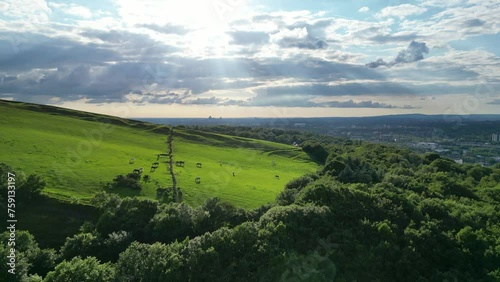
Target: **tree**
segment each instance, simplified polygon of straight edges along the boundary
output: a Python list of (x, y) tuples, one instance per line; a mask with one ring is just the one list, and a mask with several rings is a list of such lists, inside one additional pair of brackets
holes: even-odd
[(88, 256), (96, 256), (96, 253), (100, 251), (100, 241), (98, 237), (91, 233), (81, 233), (67, 238), (65, 244), (62, 246), (61, 251), (62, 257), (65, 259), (70, 259), (74, 257), (79, 256), (84, 258)]
[[(57, 260), (57, 256), (54, 250), (50, 249), (40, 249), (33, 235), (27, 231), (21, 230), (23, 231), (16, 231), (16, 237), (15, 246), (11, 246), (7, 245), (8, 239), (10, 234), (7, 232), (0, 234), (0, 281), (26, 281), (30, 279), (36, 282), (36, 277), (28, 278), (30, 274), (44, 275), (55, 266), (55, 261)], [(16, 252), (15, 275), (13, 275), (7, 272), (9, 268), (7, 264), (9, 261), (8, 256), (12, 247), (15, 247)]]
[(138, 282), (143, 281), (190, 281), (185, 278), (189, 275), (190, 269), (184, 268), (184, 263), (180, 254), (180, 247), (179, 243), (175, 243), (168, 245), (157, 243), (151, 245), (134, 242), (122, 253), (116, 265), (117, 271), (116, 277), (118, 281)]
[(192, 208), (184, 204), (169, 204), (162, 207), (151, 220), (148, 230), (152, 230), (147, 234), (152, 237), (153, 241), (157, 241), (166, 243), (170, 243), (176, 239), (181, 240), (188, 236), (192, 236), (194, 228), (193, 216), (193, 212)]
[(32, 198), (40, 195), (46, 184), (45, 180), (39, 175), (34, 174), (30, 174), (26, 179), (26, 181), (19, 186), (19, 191), (23, 192), (28, 198)]
[(111, 282), (115, 280), (115, 269), (112, 264), (108, 263), (102, 264), (94, 257), (90, 257), (83, 259), (79, 257), (75, 257), (70, 261), (64, 261), (55, 267), (54, 271), (49, 272), (43, 281), (46, 282)]
[(329, 153), (328, 152), (322, 144), (316, 141), (310, 140), (306, 141), (302, 144), (302, 150), (308, 154), (314, 160), (322, 164), (324, 164), (327, 158)]
[(143, 241), (146, 230), (146, 227), (157, 211), (158, 203), (159, 202), (146, 199), (132, 198), (125, 198), (120, 202), (119, 206), (110, 208), (101, 214), (96, 225), (97, 231), (105, 236), (113, 232), (122, 231), (130, 232), (131, 236), (136, 240)]
[[(18, 196), (28, 200), (32, 199), (34, 197), (39, 196), (45, 187), (46, 183), (44, 179), (40, 175), (34, 174), (30, 174), (27, 178), (23, 172), (19, 170), (15, 171), (12, 167), (4, 163), (0, 163), (0, 175), (1, 179), (7, 179), (8, 173), (11, 173), (15, 175), (16, 184), (17, 190), (16, 192)], [(8, 183), (7, 181), (2, 181), (0, 184), (0, 189), (2, 196), (6, 194)]]

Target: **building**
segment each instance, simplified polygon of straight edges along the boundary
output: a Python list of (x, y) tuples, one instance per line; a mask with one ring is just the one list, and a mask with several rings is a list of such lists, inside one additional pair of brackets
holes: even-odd
[(394, 142), (394, 138), (393, 138), (392, 134), (380, 134), (379, 136), (379, 140), (381, 141), (390, 142)]
[(416, 147), (418, 148), (434, 150), (437, 149), (438, 145), (437, 143), (427, 142), (418, 142), (417, 144), (416, 142)]
[(491, 141), (494, 142), (500, 142), (500, 134), (496, 133), (493, 133), (492, 136)]

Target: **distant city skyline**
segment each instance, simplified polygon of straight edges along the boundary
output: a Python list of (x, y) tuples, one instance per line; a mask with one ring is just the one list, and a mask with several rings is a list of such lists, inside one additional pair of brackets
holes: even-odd
[(500, 4), (494, 0), (339, 1), (189, 0), (126, 0), (82, 1), (8, 0), (0, 3), (0, 99), (47, 104), (124, 117), (290, 117), (367, 116), (417, 113), (459, 115), (500, 113), (500, 26), (499, 22)]

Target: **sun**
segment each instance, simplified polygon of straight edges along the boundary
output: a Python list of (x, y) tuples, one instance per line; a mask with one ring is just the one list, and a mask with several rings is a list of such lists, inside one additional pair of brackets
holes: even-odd
[(118, 0), (119, 13), (123, 20), (128, 23), (158, 23), (156, 24), (166, 23), (177, 24), (197, 29), (202, 28), (209, 30), (220, 30), (225, 28), (230, 21), (234, 20), (235, 16), (241, 13), (245, 5), (245, 0), (213, 0), (209, 1), (205, 0)]
[(181, 26), (190, 32), (183, 35), (184, 41), (188, 43), (192, 54), (200, 54), (208, 50), (223, 52), (227, 46), (228, 41), (227, 30), (228, 32), (230, 22), (243, 16), (247, 7), (244, 0), (213, 0), (209, 1), (205, 0), (118, 0), (119, 6), (119, 13), (123, 21), (129, 25), (134, 26), (146, 23), (153, 23), (159, 25)]

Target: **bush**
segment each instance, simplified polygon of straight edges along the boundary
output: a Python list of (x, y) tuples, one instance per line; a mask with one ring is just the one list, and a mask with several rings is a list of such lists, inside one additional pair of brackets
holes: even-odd
[(107, 187), (111, 188), (115, 188), (113, 189), (120, 188), (128, 188), (134, 190), (141, 190), (142, 188), (140, 182), (140, 174), (134, 173), (130, 173), (125, 176), (123, 175), (119, 175), (113, 179), (113, 181), (110, 186)]

